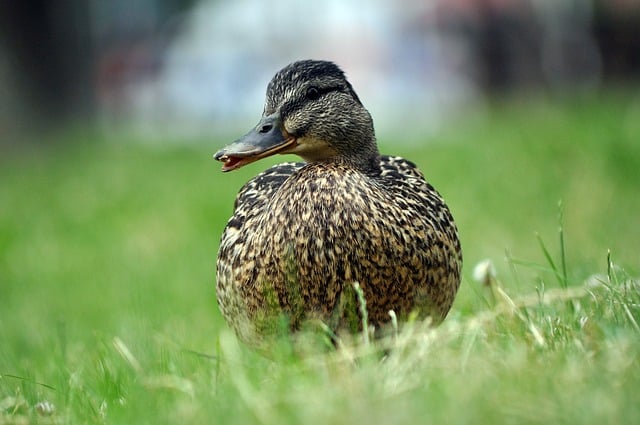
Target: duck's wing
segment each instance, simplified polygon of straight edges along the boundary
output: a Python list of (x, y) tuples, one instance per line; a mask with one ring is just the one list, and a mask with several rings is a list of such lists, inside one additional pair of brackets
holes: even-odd
[(247, 318), (247, 309), (255, 309), (247, 305), (247, 301), (238, 288), (247, 282), (252, 282), (257, 271), (253, 265), (256, 252), (248, 237), (259, 228), (258, 222), (270, 205), (271, 199), (286, 180), (304, 166), (304, 163), (283, 163), (274, 166), (259, 174), (248, 182), (240, 189), (234, 204), (234, 211), (225, 228), (221, 238), (217, 259), (216, 284), (216, 291), (220, 310), (222, 314), (243, 340), (255, 344), (259, 339)]
[(459, 286), (462, 263), (462, 254), (456, 226), (452, 214), (443, 199), (433, 186), (426, 181), (422, 172), (412, 162), (400, 157), (392, 156), (382, 156), (380, 160), (380, 181), (393, 195), (393, 201), (380, 207), (387, 209), (387, 223), (391, 222), (395, 223), (395, 231), (403, 235), (401, 239), (413, 241), (410, 250), (402, 254), (404, 248), (400, 249), (399, 259), (405, 256), (415, 255), (422, 267), (414, 267), (413, 264), (404, 266), (413, 271), (412, 278), (414, 282), (419, 282), (416, 294), (417, 306), (428, 311), (434, 320), (438, 321), (445, 317), (449, 310)]
[(411, 177), (420, 179), (424, 179), (424, 176), (414, 163), (402, 157), (396, 156), (380, 155), (380, 161), (381, 177)]
[(432, 206), (443, 210), (448, 215), (447, 220), (454, 222), (441, 196), (433, 186), (427, 182), (424, 175), (414, 163), (402, 157), (382, 155), (380, 158), (380, 176), (385, 183), (394, 186), (394, 190), (398, 190), (401, 195), (408, 197), (417, 196)]
[[(444, 232), (456, 244), (456, 250), (460, 251), (455, 223), (447, 205), (439, 193), (431, 184), (427, 182), (423, 174), (414, 163), (399, 156), (380, 156), (381, 181), (390, 186), (397, 195), (396, 202), (400, 205), (413, 200), (412, 209), (420, 216), (431, 222), (432, 227)], [(402, 206), (406, 208), (407, 204)]]
[(244, 185), (240, 190), (235, 200), (234, 207), (234, 213), (227, 226), (238, 228), (242, 227), (246, 218), (262, 213), (263, 209), (269, 202), (275, 193), (286, 180), (306, 164), (302, 162), (290, 162), (276, 165), (259, 174)]

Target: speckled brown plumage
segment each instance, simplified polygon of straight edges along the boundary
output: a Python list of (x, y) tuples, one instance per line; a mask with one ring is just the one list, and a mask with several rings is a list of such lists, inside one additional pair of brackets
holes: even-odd
[(256, 151), (262, 152), (263, 135), (276, 130), (278, 141), (275, 145), (270, 140), (268, 148), (279, 153), (298, 153), (307, 163), (284, 163), (270, 168), (249, 181), (238, 193), (233, 214), (223, 233), (217, 260), (217, 297), (222, 314), (242, 340), (258, 346), (273, 330), (278, 317), (285, 316), (294, 331), (307, 319), (320, 319), (333, 328), (354, 328), (349, 319), (354, 313), (345, 308), (345, 298), (353, 298), (352, 283), (359, 282), (365, 296), (370, 323), (379, 328), (389, 321), (392, 309), (401, 320), (416, 310), (421, 317), (430, 316), (437, 322), (443, 319), (449, 311), (460, 283), (461, 251), (454, 220), (444, 201), (413, 163), (399, 157), (378, 155), (370, 116), (337, 66), (324, 61), (301, 61), (290, 65), (279, 72), (269, 85), (263, 118), (253, 132), (216, 154), (216, 158), (225, 161), (231, 169), (252, 161)]

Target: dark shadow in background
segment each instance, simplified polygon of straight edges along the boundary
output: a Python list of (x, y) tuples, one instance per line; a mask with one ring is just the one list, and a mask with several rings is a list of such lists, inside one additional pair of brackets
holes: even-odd
[[(13, 88), (26, 104), (26, 108), (31, 121), (40, 122), (45, 118), (54, 123), (69, 116), (91, 116), (93, 102), (92, 93), (92, 69), (95, 56), (91, 45), (87, 2), (79, 0), (60, 2), (45, 0), (15, 1), (11, 0), (2, 0), (0, 10), (0, 42), (6, 56), (9, 68), (12, 72), (11, 81), (19, 86)], [(30, 122), (24, 122), (20, 125), (29, 126)]]
[[(110, 79), (127, 73), (131, 65), (126, 53), (139, 42), (154, 39), (162, 26), (193, 5), (194, 0), (154, 0), (146, 2), (134, 2), (119, 0), (100, 2), (81, 0), (52, 1), (48, 0), (0, 0), (0, 94), (3, 98), (0, 109), (0, 143), (10, 141), (10, 137), (26, 131), (54, 129), (79, 121), (91, 121), (95, 114), (97, 93), (100, 89), (101, 69), (108, 68)], [(112, 51), (125, 52), (113, 58)], [(153, 10), (143, 10), (145, 6), (153, 5)], [(99, 5), (101, 10), (96, 14), (95, 8)]]

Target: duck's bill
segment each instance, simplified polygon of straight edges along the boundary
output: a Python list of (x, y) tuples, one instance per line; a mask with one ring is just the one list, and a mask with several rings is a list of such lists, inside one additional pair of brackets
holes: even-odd
[(296, 139), (293, 137), (289, 137), (278, 143), (266, 146), (257, 146), (253, 144), (249, 145), (241, 142), (242, 138), (214, 154), (214, 159), (223, 162), (222, 171), (225, 172), (232, 171), (250, 163), (269, 156), (286, 151), (290, 147), (296, 145)]
[(270, 116), (262, 119), (255, 128), (231, 144), (214, 154), (214, 159), (224, 163), (222, 170), (224, 172), (232, 171), (250, 163), (277, 153), (281, 153), (296, 145), (296, 138), (285, 131), (282, 127), (278, 116)]

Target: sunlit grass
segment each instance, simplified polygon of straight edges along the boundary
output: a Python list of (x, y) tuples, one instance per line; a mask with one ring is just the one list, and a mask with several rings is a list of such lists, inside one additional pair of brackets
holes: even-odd
[[(268, 359), (241, 345), (220, 317), (214, 295), (215, 256), (218, 241), (239, 186), (267, 165), (260, 162), (224, 176), (210, 156), (225, 140), (183, 148), (173, 144), (159, 148), (124, 140), (94, 141), (96, 135), (74, 134), (57, 143), (6, 150), (0, 158), (0, 423), (399, 423), (634, 423), (640, 421), (640, 299), (637, 279), (640, 232), (640, 158), (638, 101), (620, 94), (523, 103), (513, 99), (493, 106), (479, 118), (464, 117), (450, 129), (418, 146), (381, 139), (381, 151), (403, 155), (415, 161), (448, 201), (460, 229), (465, 259), (463, 284), (450, 316), (437, 329), (415, 321), (383, 340), (365, 342), (361, 336), (341, 341), (339, 350), (315, 349), (282, 341)], [(480, 284), (472, 279), (473, 266), (488, 258), (496, 272)]]

